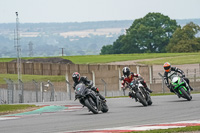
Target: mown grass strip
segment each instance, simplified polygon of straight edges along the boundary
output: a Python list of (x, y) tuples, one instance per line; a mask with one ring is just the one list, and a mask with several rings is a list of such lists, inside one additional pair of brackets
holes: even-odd
[(38, 107), (35, 105), (21, 104), (14, 105), (10, 105), (4, 104), (6, 105), (0, 105), (0, 112), (2, 113), (3, 112), (7, 112), (19, 110), (26, 109), (32, 107)]
[(142, 131), (136, 131), (130, 133), (173, 133), (184, 132), (188, 132), (195, 131), (200, 132), (200, 126), (192, 126), (188, 127), (177, 128), (165, 129), (154, 130)]
[[(152, 59), (161, 58), (165, 58), (168, 60), (166, 57), (171, 57), (171, 60), (168, 61), (173, 61), (173, 58), (176, 57), (178, 61), (179, 57), (180, 58), (179, 62), (183, 64), (186, 62), (192, 63), (193, 64), (198, 62), (199, 61), (194, 59), (199, 59), (200, 55), (200, 53), (142, 53), (140, 54), (120, 54), (102, 55), (93, 55), (75, 56), (63, 56), (59, 58), (62, 58), (67, 59), (72, 61), (73, 63), (78, 64), (89, 64), (106, 63), (120, 61), (136, 60), (145, 59)], [(0, 58), (0, 62), (9, 62), (17, 58)], [(24, 57), (21, 59), (26, 59), (43, 58), (51, 58), (49, 57)], [(163, 61), (163, 59), (161, 64), (166, 61)], [(149, 62), (147, 62), (151, 64), (153, 63)], [(192, 55), (192, 59), (191, 57)]]
[(142, 61), (138, 63), (152, 65), (157, 65), (164, 64), (166, 62), (171, 62), (169, 63), (178, 65), (187, 64), (199, 64), (200, 62), (200, 54), (196, 55), (188, 55), (176, 57), (168, 57), (161, 59), (157, 59), (150, 61)]
[[(60, 76), (52, 76), (36, 75), (22, 75), (22, 81), (25, 82), (30, 82), (34, 79), (36, 81), (46, 81), (50, 80), (52, 82), (63, 82), (65, 81), (65, 77), (64, 75)], [(0, 74), (0, 84), (6, 84), (6, 80), (5, 82), (4, 78), (14, 80), (12, 81), (17, 81), (18, 79), (18, 75), (16, 74)]]

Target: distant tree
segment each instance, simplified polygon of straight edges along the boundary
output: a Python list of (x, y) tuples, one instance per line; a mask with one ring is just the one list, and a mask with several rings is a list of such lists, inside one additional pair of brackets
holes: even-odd
[[(121, 36), (113, 43), (113, 47), (109, 53), (111, 54), (128, 53), (151, 53), (162, 52), (166, 52), (166, 47), (172, 35), (178, 26), (175, 20), (171, 20), (168, 16), (165, 16), (159, 13), (148, 13), (145, 17), (140, 19), (136, 19), (133, 23), (130, 28), (126, 30), (126, 34), (122, 36)], [(109, 48), (111, 47), (110, 45)]]
[(111, 54), (113, 54), (113, 45), (107, 45), (102, 47), (100, 55)]
[(200, 37), (196, 37), (195, 35), (200, 31), (200, 27), (192, 22), (189, 23), (182, 28), (178, 28), (174, 33), (172, 38), (171, 38), (170, 42), (166, 48), (167, 52), (195, 52), (200, 51)]

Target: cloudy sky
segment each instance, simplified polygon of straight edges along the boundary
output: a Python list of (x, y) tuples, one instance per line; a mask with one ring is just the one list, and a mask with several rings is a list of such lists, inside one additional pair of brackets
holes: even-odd
[(19, 16), (20, 23), (29, 23), (52, 22), (79, 22), (94, 21), (117, 20), (132, 20), (144, 17), (147, 13), (152, 12), (158, 12), (168, 16), (172, 19), (181, 19), (200, 18), (200, 0), (0, 0), (0, 23), (9, 23), (15, 22), (16, 18), (15, 12), (18, 12)]

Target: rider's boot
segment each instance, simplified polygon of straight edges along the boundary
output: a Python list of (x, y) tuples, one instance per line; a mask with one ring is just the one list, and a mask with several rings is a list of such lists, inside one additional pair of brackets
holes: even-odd
[(100, 98), (103, 102), (106, 102), (105, 97), (103, 96), (99, 93), (99, 89), (96, 87), (92, 87), (91, 89), (96, 92), (96, 93)]
[(193, 88), (189, 85), (190, 90), (193, 91)]
[(131, 92), (129, 92), (129, 96), (130, 98), (134, 98), (134, 94)]
[(145, 89), (150, 93), (154, 92), (151, 90), (150, 90), (147, 86)]
[(104, 96), (102, 96), (98, 91), (97, 94), (102, 101), (105, 102), (106, 102), (106, 100)]

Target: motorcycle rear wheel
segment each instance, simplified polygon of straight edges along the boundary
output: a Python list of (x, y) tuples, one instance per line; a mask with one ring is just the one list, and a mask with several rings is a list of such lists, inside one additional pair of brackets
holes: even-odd
[(84, 102), (85, 102), (85, 106), (91, 111), (95, 114), (98, 114), (98, 110), (94, 108), (91, 104), (88, 99), (85, 99)]

